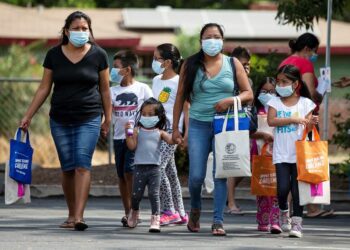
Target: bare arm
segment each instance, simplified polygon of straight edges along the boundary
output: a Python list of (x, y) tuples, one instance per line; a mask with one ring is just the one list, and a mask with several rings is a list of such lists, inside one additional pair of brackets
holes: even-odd
[(267, 118), (267, 121), (269, 126), (274, 127), (284, 126), (292, 124), (299, 124), (306, 125), (308, 122), (309, 121), (305, 118), (291, 117), (285, 118), (281, 118), (277, 117), (277, 111), (273, 107), (269, 106)]
[(185, 127), (184, 136), (186, 138), (188, 137), (189, 121), (189, 113), (190, 103), (186, 101), (185, 100), (183, 108), (184, 118)]
[(111, 103), (111, 99), (109, 87), (109, 68), (106, 69), (99, 72), (100, 79), (99, 86), (99, 90), (101, 95), (103, 108), (104, 112), (104, 121), (101, 126), (101, 134), (105, 137), (106, 137), (109, 130), (111, 120), (112, 110)]
[(314, 75), (311, 73), (305, 73), (302, 75), (302, 79), (305, 83), (310, 93), (312, 100), (317, 103), (321, 103), (323, 98), (323, 96), (319, 93), (316, 91), (314, 79)]
[(161, 139), (165, 141), (167, 143), (171, 145), (175, 144), (175, 143), (172, 138), (172, 136), (165, 131), (161, 131)]
[(32, 117), (34, 116), (37, 111), (45, 101), (50, 93), (51, 92), (53, 80), (52, 79), (52, 70), (45, 68), (44, 69), (43, 76), (40, 85), (37, 90), (32, 101), (23, 118), (20, 123), (20, 127), (24, 129), (25, 130), (27, 130), (31, 122)]
[(173, 115), (173, 139), (176, 143), (180, 144), (182, 141), (182, 137), (179, 131), (179, 130), (178, 126), (180, 117), (183, 109), (185, 100), (184, 95), (184, 84), (183, 82), (184, 78), (184, 74), (185, 62), (181, 68), (180, 72), (178, 89), (174, 106)]

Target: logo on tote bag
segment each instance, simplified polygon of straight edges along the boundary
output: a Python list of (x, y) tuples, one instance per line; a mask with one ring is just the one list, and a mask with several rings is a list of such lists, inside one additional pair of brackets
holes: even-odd
[(236, 151), (236, 145), (232, 143), (227, 143), (225, 149), (226, 153), (230, 154), (234, 154)]

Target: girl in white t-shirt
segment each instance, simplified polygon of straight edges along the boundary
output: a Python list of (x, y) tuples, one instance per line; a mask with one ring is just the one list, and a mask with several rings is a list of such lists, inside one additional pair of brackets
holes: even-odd
[[(316, 105), (310, 100), (310, 94), (305, 84), (301, 79), (299, 70), (294, 65), (286, 65), (279, 68), (277, 75), (276, 87), (276, 91), (279, 96), (271, 99), (268, 103), (268, 125), (274, 128), (273, 161), (276, 167), (277, 187), (277, 193), (279, 205), (281, 212), (281, 227), (283, 231), (289, 231), (289, 237), (302, 237), (302, 222), (303, 206), (299, 206), (299, 194), (297, 178), (296, 153), (295, 142), (300, 139), (306, 126), (310, 129), (318, 121), (312, 117), (312, 112)], [(289, 192), (291, 192), (293, 200), (293, 215), (291, 219), (289, 218), (288, 201), (287, 201)]]
[(134, 151), (128, 149), (126, 143), (125, 130), (124, 125), (128, 122), (134, 120), (137, 112), (140, 108), (144, 101), (153, 96), (150, 87), (144, 83), (139, 82), (134, 79), (138, 65), (138, 60), (137, 55), (130, 51), (122, 50), (115, 54), (114, 57), (113, 68), (111, 69), (110, 80), (118, 85), (110, 87), (112, 106), (112, 114), (114, 129), (114, 144), (115, 160), (121, 197), (125, 211), (125, 215), (122, 217), (121, 222), (124, 227), (127, 227), (127, 217), (131, 208), (131, 199), (134, 163)]
[[(153, 71), (158, 75), (154, 77), (152, 88), (153, 94), (156, 99), (163, 104), (166, 112), (166, 116), (169, 123), (169, 128), (173, 127), (173, 110), (178, 88), (179, 76), (176, 71), (181, 67), (182, 59), (178, 49), (172, 44), (166, 43), (158, 46), (154, 52), (154, 56), (152, 64)], [(163, 141), (162, 140), (161, 151), (162, 162), (160, 167), (161, 173), (160, 195), (162, 214), (160, 220), (160, 225), (162, 226), (172, 224), (187, 224), (188, 218), (184, 208), (180, 183), (177, 174), (177, 169), (175, 163), (175, 155), (176, 145), (170, 145)], [(183, 126), (184, 118), (182, 114), (178, 126), (181, 132), (183, 131)], [(171, 129), (166, 132), (172, 133)], [(186, 106), (184, 108), (186, 111)]]

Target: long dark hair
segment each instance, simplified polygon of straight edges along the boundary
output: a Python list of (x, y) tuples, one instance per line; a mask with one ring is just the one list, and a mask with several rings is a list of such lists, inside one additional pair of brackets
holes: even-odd
[(289, 46), (291, 49), (292, 53), (298, 52), (302, 50), (306, 47), (310, 49), (314, 49), (318, 48), (319, 44), (319, 40), (318, 39), (314, 34), (310, 33), (305, 33), (301, 35), (295, 40), (290, 40), (289, 42)]
[(81, 18), (85, 19), (88, 24), (90, 35), (89, 42), (93, 44), (94, 43), (94, 39), (93, 32), (91, 26), (91, 20), (89, 16), (84, 13), (80, 11), (76, 11), (72, 13), (66, 18), (64, 26), (62, 27), (61, 34), (61, 45), (65, 45), (68, 44), (69, 40), (65, 33), (65, 30), (68, 30), (72, 22), (76, 19), (81, 19)]
[(296, 90), (295, 90), (300, 96), (308, 98), (312, 100), (310, 93), (306, 85), (302, 80), (300, 72), (298, 68), (293, 65), (288, 65), (288, 64), (279, 68), (276, 76), (279, 74), (283, 74), (285, 75), (287, 79), (294, 81), (298, 81), (299, 84)]
[(276, 84), (276, 82), (274, 78), (272, 77), (266, 77), (260, 82), (256, 90), (254, 98), (254, 106), (255, 106), (257, 111), (258, 111), (262, 108), (264, 108), (264, 106), (260, 101), (258, 98), (259, 95), (262, 89), (265, 84), (271, 84), (275, 86)]
[(147, 106), (148, 105), (155, 105), (155, 114), (158, 116), (159, 120), (155, 127), (159, 129), (166, 130), (169, 126), (168, 121), (166, 117), (166, 112), (162, 103), (155, 99), (155, 98), (152, 97), (146, 100), (145, 100), (141, 107), (136, 116), (135, 123), (138, 126), (143, 127), (141, 123), (140, 122), (141, 115), (143, 108)]
[(183, 62), (183, 60), (177, 47), (170, 43), (165, 43), (160, 45), (156, 48), (160, 55), (164, 60), (171, 60), (172, 64), (172, 68), (177, 74)]
[[(191, 56), (185, 61), (184, 66), (184, 78), (183, 82), (184, 86), (184, 99), (188, 101), (189, 102), (191, 102), (191, 98), (193, 89), (194, 80), (195, 80), (198, 69), (200, 69), (204, 72), (206, 72), (206, 69), (204, 63), (204, 53), (202, 49), (200, 49), (200, 51), (195, 54)], [(224, 38), (224, 34), (223, 29), (219, 24), (215, 23), (206, 23), (208, 24), (204, 25), (200, 32), (200, 40), (201, 40), (204, 33), (208, 28), (212, 27), (216, 27), (219, 31), (222, 37)], [(204, 74), (201, 83), (205, 81), (206, 79), (206, 74)]]

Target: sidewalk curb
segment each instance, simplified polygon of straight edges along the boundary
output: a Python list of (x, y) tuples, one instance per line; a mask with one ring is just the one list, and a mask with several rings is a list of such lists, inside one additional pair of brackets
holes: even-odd
[[(52, 196), (63, 196), (63, 191), (61, 185), (31, 185), (31, 196), (37, 198), (44, 198)], [(120, 197), (120, 193), (117, 186), (107, 185), (92, 185), (90, 191), (90, 195), (94, 197)], [(243, 200), (256, 200), (255, 196), (250, 194), (250, 188), (236, 188), (236, 199)], [(331, 197), (332, 201), (350, 201), (350, 196), (347, 191), (337, 190), (332, 190)], [(188, 187), (182, 187), (182, 192), (183, 198), (190, 198)], [(212, 194), (208, 194), (203, 188), (202, 197), (205, 198), (212, 198)], [(145, 190), (145, 197), (149, 193)]]

